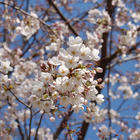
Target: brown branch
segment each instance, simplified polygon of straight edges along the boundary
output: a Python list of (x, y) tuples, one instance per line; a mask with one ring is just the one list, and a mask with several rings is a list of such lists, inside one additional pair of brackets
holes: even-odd
[(37, 140), (38, 132), (40, 126), (43, 118), (43, 116), (45, 113), (44, 111), (41, 115), (40, 120), (38, 124), (38, 125), (35, 136), (34, 140)]
[(134, 56), (130, 57), (129, 59), (129, 57), (122, 60), (118, 61), (115, 63), (109, 66), (107, 66), (107, 70), (108, 68), (112, 68), (118, 64), (128, 61), (135, 60), (140, 58), (140, 56)]
[[(103, 78), (101, 79), (104, 80), (104, 75), (105, 77), (107, 63), (106, 59), (103, 58), (106, 58), (108, 54), (107, 53), (108, 38), (109, 33), (103, 33), (103, 41), (102, 45), (101, 54), (100, 67), (104, 68), (103, 69), (103, 73), (101, 73), (97, 74), (97, 79), (99, 78)], [(82, 139), (80, 140), (83, 140), (84, 139), (88, 129), (89, 125), (89, 123), (87, 123), (84, 121), (83, 120), (81, 131), (81, 138), (78, 138), (78, 140)], [(112, 4), (112, 0), (107, 0), (107, 3), (106, 10), (111, 18), (112, 18), (112, 15), (114, 11), (114, 7), (113, 9), (111, 2)], [(101, 89), (98, 89), (99, 94), (101, 91)]]
[(28, 138), (27, 130), (26, 125), (27, 127), (26, 120), (26, 109), (25, 107), (24, 114), (24, 128), (26, 139)]
[(69, 28), (75, 36), (78, 36), (78, 34), (72, 26), (65, 17), (60, 11), (56, 5), (54, 4), (52, 0), (46, 0), (50, 3), (49, 4), (53, 6), (53, 7), (62, 19), (64, 22), (65, 20), (65, 22), (68, 26)]
[(129, 49), (128, 52), (129, 53), (136, 49), (140, 44), (140, 42), (138, 42), (138, 43), (132, 46), (133, 47)]
[(40, 111), (40, 110), (36, 112), (31, 116), (33, 117), (39, 113)]
[(89, 123), (87, 123), (84, 121), (83, 121), (81, 130), (81, 134), (78, 138), (78, 140), (84, 140), (86, 134), (89, 126)]
[(18, 129), (22, 140), (26, 140), (24, 138), (24, 135), (21, 128), (20, 123), (18, 119), (16, 119), (16, 121), (18, 124)]
[[(121, 55), (121, 49), (116, 50), (110, 57), (108, 57), (103, 58), (104, 60), (105, 61), (110, 62), (115, 59), (118, 55)], [(126, 54), (130, 54), (133, 50), (137, 49), (137, 48), (140, 44), (140, 42), (137, 43), (130, 48), (127, 52), (129, 52)]]
[(77, 19), (72, 25), (74, 26), (76, 24), (88, 15), (88, 11), (86, 11), (83, 16), (80, 17), (78, 21)]
[[(83, 13), (83, 14), (78, 20), (74, 21), (72, 25), (74, 26), (76, 24), (80, 21), (82, 21), (87, 15), (88, 17), (88, 14), (89, 10)], [(103, 6), (104, 4), (104, 2), (100, 4), (96, 2), (97, 6), (96, 6), (92, 9), (96, 9)], [(79, 15), (75, 16), (77, 17), (81, 16)], [(89, 21), (88, 18), (87, 21)]]
[(37, 17), (33, 16), (27, 12), (23, 10), (16, 6), (12, 5), (11, 5), (8, 3), (0, 1), (0, 4), (3, 4), (8, 6), (22, 13), (23, 14), (31, 17), (38, 20), (38, 21), (44, 25), (57, 37), (59, 36), (51, 29), (51, 28), (46, 22), (41, 19)]
[(60, 134), (64, 128), (63, 125), (66, 124), (66, 123), (69, 119), (73, 112), (74, 111), (70, 111), (69, 110), (68, 115), (65, 116), (57, 129), (53, 136), (53, 138), (54, 140), (58, 139), (58, 138)]
[(32, 115), (32, 107), (31, 105), (30, 112), (30, 116), (29, 129), (29, 133), (28, 140), (30, 140), (31, 135), (31, 131), (32, 119), (33, 118)]
[[(18, 127), (17, 125), (19, 132), (19, 133), (21, 137), (22, 140), (26, 140), (24, 138), (24, 133), (23, 135), (22, 129), (20, 125), (20, 123), (18, 119), (19, 118), (15, 119), (15, 120), (18, 124)], [(7, 101), (10, 107), (11, 106), (12, 108), (12, 104), (8, 101), (8, 97), (7, 100)], [(15, 112), (14, 115), (16, 115)]]
[(4, 88), (6, 88), (7, 91), (8, 89), (11, 93), (16, 99), (18, 101), (22, 104), (28, 108), (30, 108), (27, 104), (23, 102), (10, 90), (7, 86), (3, 84)]
[[(36, 36), (38, 32), (38, 30), (36, 33), (31, 36), (34, 37), (33, 41), (29, 44), (27, 48), (25, 49), (20, 57), (23, 57), (28, 51), (32, 46), (35, 40), (36, 40)], [(26, 41), (24, 44), (26, 44), (28, 42)]]

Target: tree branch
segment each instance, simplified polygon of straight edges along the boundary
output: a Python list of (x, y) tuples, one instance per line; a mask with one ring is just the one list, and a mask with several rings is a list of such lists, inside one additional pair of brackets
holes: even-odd
[(63, 124), (65, 124), (69, 119), (73, 112), (74, 111), (70, 111), (69, 110), (68, 115), (65, 116), (57, 129), (53, 136), (53, 139), (56, 140), (59, 136), (62, 130), (64, 129)]
[(40, 126), (43, 118), (43, 116), (45, 113), (44, 111), (41, 115), (40, 119), (36, 132), (34, 140), (37, 140), (38, 132)]
[(84, 140), (86, 134), (89, 126), (89, 123), (87, 123), (84, 121), (83, 120), (81, 131), (81, 135), (79, 136), (77, 140)]
[(7, 86), (3, 84), (3, 86), (7, 89), (5, 90), (9, 90), (16, 99), (18, 101), (22, 104), (28, 108), (30, 108), (30, 107), (19, 99)]
[(0, 4), (3, 4), (8, 6), (22, 13), (23, 14), (31, 17), (38, 20), (38, 21), (47, 27), (52, 33), (58, 37), (58, 36), (51, 28), (46, 22), (41, 19), (37, 17), (33, 16), (25, 11), (16, 6), (12, 5), (11, 5), (8, 3), (0, 1)]
[(18, 129), (22, 140), (26, 140), (24, 138), (24, 135), (21, 128), (20, 123), (18, 119), (16, 119), (16, 121), (18, 124)]
[(78, 34), (72, 26), (64, 16), (53, 2), (52, 0), (47, 0), (50, 4), (50, 5), (54, 6), (53, 7), (62, 19), (64, 22), (65, 20), (65, 22), (68, 26), (69, 28), (75, 36), (78, 36)]
[(29, 129), (29, 133), (28, 140), (30, 140), (31, 135), (31, 131), (32, 119), (32, 106), (30, 109), (30, 116)]
[[(104, 80), (104, 78), (106, 71), (107, 62), (104, 58), (108, 57), (107, 56), (107, 49), (108, 37), (109, 33), (103, 33), (103, 41), (102, 45), (101, 54), (100, 67), (104, 68), (103, 69), (103, 72), (102, 73), (98, 73), (97, 75), (97, 79), (99, 78), (103, 78), (101, 79)], [(83, 140), (84, 139), (88, 129), (89, 123), (87, 123), (84, 121), (83, 120), (81, 131), (81, 138), (78, 138), (78, 140), (82, 139), (80, 140)], [(112, 6), (112, 0), (107, 0), (107, 3), (106, 10), (111, 18), (112, 18), (112, 16), (114, 9)], [(102, 89), (98, 89), (99, 94), (100, 94), (101, 90)]]

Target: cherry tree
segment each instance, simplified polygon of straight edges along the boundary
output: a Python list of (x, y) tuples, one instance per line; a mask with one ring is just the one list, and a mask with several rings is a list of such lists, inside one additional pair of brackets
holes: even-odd
[(0, 2), (0, 55), (0, 139), (5, 140), (60, 140), (66, 139), (71, 140), (97, 139), (106, 140), (140, 140), (140, 97), (140, 47), (140, 34), (140, 12), (139, 10), (140, 2), (136, 0), (42, 0), (4, 0)]

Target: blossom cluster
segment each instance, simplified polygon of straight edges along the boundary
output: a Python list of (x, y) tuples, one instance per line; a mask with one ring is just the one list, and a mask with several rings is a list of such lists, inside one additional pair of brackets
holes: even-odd
[[(85, 111), (92, 112), (96, 113), (97, 104), (101, 105), (104, 100), (104, 96), (98, 93), (97, 87), (102, 87), (98, 84), (98, 80), (94, 78), (97, 72), (100, 73), (102, 72), (102, 68), (98, 67), (94, 69), (92, 61), (99, 61), (100, 57), (99, 54), (99, 50), (84, 45), (83, 40), (79, 36), (75, 38), (72, 36), (70, 36), (67, 44), (69, 46), (65, 49), (61, 48), (58, 55), (49, 59), (46, 61), (40, 61), (41, 64), (39, 69), (36, 63), (30, 60), (26, 61), (22, 58), (20, 58), (21, 53), (18, 53), (21, 51), (16, 51), (14, 57), (9, 55), (8, 52), (13, 53), (12, 51), (1, 47), (1, 54), (0, 73), (1, 71), (0, 78), (0, 86), (1, 90), (0, 95), (1, 103), (6, 100), (10, 103), (9, 110), (10, 114), (5, 114), (7, 117), (7, 121), (11, 121), (10, 126), (12, 129), (16, 129), (18, 124), (15, 121), (16, 118), (20, 119), (20, 121), (24, 121), (24, 116), (23, 112), (15, 112), (15, 108), (19, 105), (14, 103), (17, 98), (21, 98), (25, 103), (28, 97), (28, 104), (32, 106), (35, 110), (37, 108), (46, 112), (47, 113), (54, 115), (55, 111), (58, 115), (59, 106), (66, 108), (70, 106), (72, 111), (73, 109), (76, 114), (81, 110), (87, 112)], [(28, 119), (30, 112), (26, 110), (27, 114), (26, 119)], [(50, 120), (54, 122), (54, 118), (51, 117)], [(5, 122), (2, 119), (1, 122), (4, 125)], [(11, 61), (15, 58), (16, 56), (16, 61)], [(12, 117), (8, 116), (13, 113)], [(10, 91), (13, 94), (9, 94)]]
[(104, 100), (102, 94), (98, 94), (98, 92), (96, 88), (98, 86), (98, 82), (94, 79), (96, 72), (102, 72), (102, 69), (98, 67), (92, 70), (87, 67), (90, 60), (97, 61), (100, 59), (99, 54), (99, 50), (98, 50), (94, 48), (92, 49), (87, 46), (87, 47), (84, 45), (82, 40), (79, 36), (75, 38), (71, 36), (69, 39), (68, 43), (68, 47), (67, 49), (61, 48), (59, 52), (58, 56), (49, 59), (48, 62), (44, 62), (41, 66), (41, 70), (40, 74), (36, 77), (36, 80), (32, 82), (32, 94), (29, 99), (34, 108), (38, 107), (39, 109), (44, 110), (48, 113), (55, 109), (55, 111), (58, 109), (56, 105), (57, 103), (63, 106), (64, 107), (68, 107), (66, 106), (71, 105), (73, 110), (77, 113), (81, 110), (84, 110), (84, 105), (88, 106), (88, 102), (92, 100), (98, 104), (102, 104)]
[[(0, 17), (1, 31), (0, 35), (1, 39), (0, 48), (0, 107), (1, 111), (0, 120), (0, 139), (10, 140), (14, 139), (17, 133), (22, 136), (22, 130), (25, 126), (25, 137), (30, 137), (26, 139), (36, 138), (40, 140), (48, 139), (52, 140), (54, 136), (49, 128), (46, 128), (46, 124), (40, 124), (46, 119), (38, 120), (39, 117), (46, 117), (49, 123), (53, 123), (58, 124), (56, 119), (64, 117), (69, 120), (57, 129), (67, 129), (66, 136), (71, 139), (75, 134), (80, 138), (80, 132), (79, 128), (83, 130), (76, 121), (82, 120), (93, 125), (94, 130), (98, 131), (97, 136), (101, 139), (107, 139), (112, 136), (112, 140), (117, 140), (116, 137), (121, 140), (125, 139), (125, 135), (118, 135), (111, 127), (115, 128), (116, 130), (127, 134), (130, 140), (139, 139), (140, 131), (137, 127), (140, 122), (139, 102), (140, 66), (139, 57), (140, 59), (139, 38), (140, 25), (139, 27), (140, 16), (137, 2), (128, 2), (121, 0), (102, 1), (92, 0), (84, 0), (77, 4), (75, 0), (62, 0), (54, 1), (48, 0), (44, 3), (43, 1), (37, 2), (32, 5), (23, 1), (17, 3), (12, 0), (9, 2), (6, 0), (0, 4), (3, 4)], [(133, 71), (129, 72), (121, 65), (125, 62), (132, 64), (130, 60), (133, 60), (135, 65)], [(88, 10), (83, 12), (77, 10), (80, 3), (83, 2)], [(125, 110), (134, 110), (132, 116)], [(130, 125), (132, 121), (127, 121), (127, 119), (133, 119), (134, 125)], [(108, 85), (104, 89), (101, 94), (101, 89), (104, 85)], [(73, 112), (79, 114), (75, 114), (69, 119), (69, 116)], [(77, 13), (77, 17), (72, 13)], [(68, 12), (62, 13), (63, 10)], [(76, 37), (71, 36), (73, 33)], [(67, 42), (68, 35), (70, 36)], [(75, 130), (72, 130), (73, 125)], [(77, 115), (82, 114), (81, 117)], [(30, 6), (25, 8), (29, 4)], [(101, 50), (101, 56), (99, 53)], [(83, 40), (80, 36), (84, 38)], [(106, 126), (111, 126), (110, 128)], [(134, 121), (138, 122), (137, 124)]]

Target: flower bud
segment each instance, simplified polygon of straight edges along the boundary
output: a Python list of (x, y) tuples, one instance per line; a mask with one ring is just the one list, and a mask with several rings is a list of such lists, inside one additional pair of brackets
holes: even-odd
[(101, 67), (97, 67), (96, 70), (98, 73), (102, 73), (103, 71), (103, 69)]
[(102, 78), (99, 78), (98, 80), (97, 78), (97, 82), (101, 82), (102, 80)]
[(53, 122), (55, 121), (55, 118), (54, 117), (50, 117), (50, 121)]

